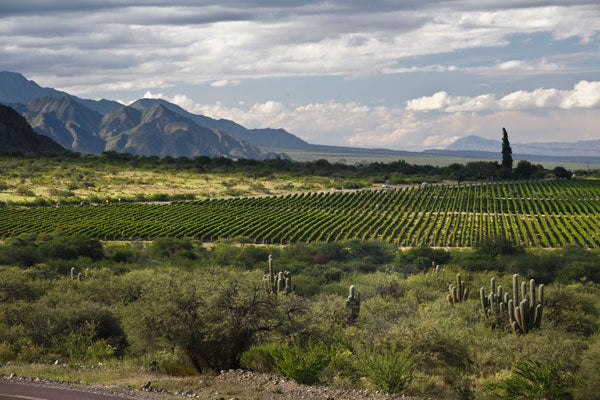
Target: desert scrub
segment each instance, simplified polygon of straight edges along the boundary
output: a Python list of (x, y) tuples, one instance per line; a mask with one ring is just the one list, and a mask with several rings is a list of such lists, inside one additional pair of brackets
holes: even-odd
[(513, 399), (568, 400), (573, 398), (571, 391), (571, 387), (573, 383), (573, 377), (561, 370), (561, 366), (556, 363), (549, 363), (545, 364), (534, 360), (526, 360), (528, 361), (516, 362), (512, 367), (510, 377), (503, 380), (497, 383), (489, 384), (487, 388), (491, 395), (498, 398)]
[(364, 374), (369, 382), (377, 389), (392, 394), (401, 393), (412, 382), (414, 366), (408, 349), (402, 350), (398, 349), (395, 345), (390, 345), (383, 348), (372, 348), (365, 346), (355, 351), (356, 363), (358, 370)]
[(287, 345), (282, 345), (270, 351), (274, 361), (274, 369), (277, 373), (301, 383), (310, 385), (320, 382), (320, 377), (326, 367), (334, 357), (335, 353), (335, 349), (321, 341), (309, 341), (303, 346), (297, 344)]

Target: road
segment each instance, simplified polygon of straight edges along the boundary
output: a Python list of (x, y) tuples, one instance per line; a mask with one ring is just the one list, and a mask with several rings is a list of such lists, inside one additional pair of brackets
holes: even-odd
[(87, 392), (72, 390), (61, 389), (50, 387), (41, 386), (18, 383), (0, 380), (0, 400), (13, 400), (17, 399), (26, 400), (117, 400), (130, 399), (130, 397), (120, 397), (96, 394)]

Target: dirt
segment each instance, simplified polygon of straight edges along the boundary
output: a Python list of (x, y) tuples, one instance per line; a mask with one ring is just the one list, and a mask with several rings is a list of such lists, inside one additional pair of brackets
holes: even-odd
[(209, 400), (294, 400), (300, 399), (341, 400), (419, 400), (420, 398), (401, 395), (390, 395), (367, 389), (360, 390), (354, 389), (340, 389), (322, 386), (311, 386), (303, 385), (279, 376), (264, 374), (241, 370), (228, 370), (214, 376), (201, 376), (187, 387), (168, 390), (162, 387), (161, 382), (155, 382), (149, 381), (137, 388), (95, 384), (89, 385), (82, 385), (75, 382), (56, 382), (48, 379), (0, 375), (0, 379), (32, 385), (37, 385), (68, 390), (123, 397), (125, 399), (171, 399), (194, 398)]

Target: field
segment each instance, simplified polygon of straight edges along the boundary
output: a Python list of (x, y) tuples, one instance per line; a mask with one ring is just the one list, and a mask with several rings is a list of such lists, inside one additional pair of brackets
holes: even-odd
[(58, 231), (69, 233), (83, 233), (95, 238), (111, 240), (151, 239), (157, 237), (187, 237), (208, 241), (233, 238), (255, 243), (326, 242), (355, 239), (384, 241), (400, 246), (416, 246), (424, 244), (441, 247), (469, 247), (481, 238), (503, 236), (526, 247), (560, 247), (571, 244), (592, 248), (600, 247), (600, 180), (553, 180), (452, 185), (423, 185), (383, 190), (336, 191), (329, 193), (299, 193), (277, 196), (221, 199), (161, 204), (133, 203), (115, 203), (93, 206), (76, 206), (36, 208), (7, 208), (0, 211), (0, 237), (6, 238), (24, 233), (48, 233)]
[[(376, 150), (369, 152), (362, 149), (353, 152), (352, 149), (347, 148), (343, 151), (324, 151), (296, 150), (271, 148), (267, 150), (278, 152), (283, 152), (296, 161), (312, 161), (324, 159), (332, 163), (339, 162), (350, 164), (357, 162), (380, 162), (387, 163), (402, 159), (411, 164), (422, 165), (447, 166), (454, 163), (465, 164), (470, 162), (483, 161), (488, 162), (499, 161), (498, 159), (482, 158), (471, 158), (422, 153), (413, 153), (405, 152), (405, 154), (397, 155), (383, 152)], [(600, 164), (596, 163), (592, 163), (559, 161), (533, 161), (534, 164), (540, 164), (547, 168), (551, 169), (557, 166), (562, 166), (571, 170), (579, 170), (600, 169)], [(521, 160), (518, 156), (515, 160)]]
[(0, 157), (0, 202), (30, 203), (39, 200), (53, 201), (79, 199), (134, 198), (141, 195), (147, 198), (154, 196), (182, 197), (194, 199), (221, 198), (236, 196), (250, 196), (289, 193), (294, 191), (325, 190), (337, 186), (349, 185), (344, 179), (314, 176), (292, 176), (288, 174), (268, 174), (262, 176), (239, 173), (209, 173), (192, 169), (177, 169), (160, 166), (137, 166), (108, 163), (86, 158), (70, 160), (66, 169), (64, 161), (46, 158), (32, 159)]

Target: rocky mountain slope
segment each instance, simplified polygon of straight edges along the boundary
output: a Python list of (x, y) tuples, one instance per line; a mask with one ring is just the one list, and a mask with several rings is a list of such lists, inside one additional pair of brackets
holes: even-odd
[(24, 117), (12, 108), (6, 106), (0, 105), (0, 151), (5, 151), (18, 150), (26, 152), (53, 152), (64, 151), (66, 150), (48, 137), (35, 133)]
[(141, 111), (133, 107), (122, 106), (118, 109), (103, 115), (83, 105), (67, 94), (62, 94), (57, 98), (38, 98), (19, 108), (36, 131), (53, 139), (67, 149), (85, 153), (99, 153), (106, 151), (128, 152), (132, 154), (150, 156), (194, 157), (199, 156), (260, 159), (278, 156), (267, 152), (236, 137), (198, 125), (193, 121), (174, 112), (159, 103)]

